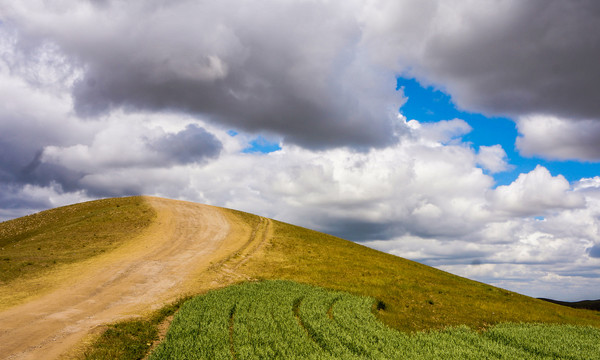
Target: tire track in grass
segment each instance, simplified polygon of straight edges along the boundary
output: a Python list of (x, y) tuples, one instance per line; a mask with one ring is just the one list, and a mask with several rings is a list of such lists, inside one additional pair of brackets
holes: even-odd
[(246, 275), (238, 271), (241, 266), (251, 259), (253, 255), (259, 251), (266, 243), (271, 232), (272, 226), (272, 222), (269, 218), (260, 217), (260, 221), (252, 230), (246, 242), (236, 251), (220, 261), (211, 265), (210, 269), (220, 273), (219, 282), (229, 284), (241, 281), (251, 281), (252, 279)]
[(235, 319), (236, 305), (235, 305), (231, 308), (229, 318), (229, 336), (230, 352), (233, 359), (235, 360), (237, 359), (235, 351), (234, 342), (234, 325)]
[(340, 298), (338, 297), (336, 298), (334, 298), (334, 299), (331, 303), (327, 311), (327, 316), (330, 318), (328, 319), (334, 320), (333, 308), (335, 304)]
[(315, 338), (311, 333), (304, 323), (300, 315), (300, 307), (304, 298), (304, 296), (302, 296), (297, 299), (294, 303), (292, 308), (294, 316), (296, 319), (299, 325), (304, 331), (306, 335), (313, 343), (324, 351), (326, 351), (326, 350)]

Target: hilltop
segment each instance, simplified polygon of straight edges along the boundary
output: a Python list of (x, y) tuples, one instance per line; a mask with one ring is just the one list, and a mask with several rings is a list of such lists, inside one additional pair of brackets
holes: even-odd
[(596, 312), (574, 309), (539, 300), (470, 280), (332, 236), (243, 212), (186, 202), (148, 197), (133, 197), (94, 201), (51, 210), (0, 224), (0, 257), (5, 275), (0, 286), (0, 343), (3, 349), (26, 357), (41, 353), (56, 356), (73, 347), (87, 335), (102, 332), (104, 324), (134, 316), (139, 319), (179, 298), (242, 282), (261, 280), (287, 280), (377, 299), (376, 316), (389, 327), (408, 333), (464, 325), (474, 329), (484, 329), (503, 322), (528, 322), (600, 326), (600, 316)]

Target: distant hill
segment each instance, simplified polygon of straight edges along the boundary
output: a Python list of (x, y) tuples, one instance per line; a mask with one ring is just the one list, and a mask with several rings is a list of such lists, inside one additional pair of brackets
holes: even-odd
[(580, 309), (586, 309), (591, 310), (600, 311), (600, 300), (586, 300), (574, 302), (567, 302), (544, 298), (539, 298), (542, 300), (556, 304), (573, 308)]

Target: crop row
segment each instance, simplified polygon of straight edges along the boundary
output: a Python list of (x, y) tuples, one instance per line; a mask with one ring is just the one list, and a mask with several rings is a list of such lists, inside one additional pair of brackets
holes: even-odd
[(553, 359), (600, 359), (600, 330), (595, 328), (560, 325), (520, 324), (505, 324), (496, 326), (483, 333), (478, 333), (465, 327), (454, 328), (449, 330), (408, 335), (389, 328), (373, 315), (375, 300), (288, 281), (266, 281), (238, 285), (215, 291), (188, 301), (177, 314), (164, 341), (149, 359), (398, 359), (498, 359), (502, 358)]

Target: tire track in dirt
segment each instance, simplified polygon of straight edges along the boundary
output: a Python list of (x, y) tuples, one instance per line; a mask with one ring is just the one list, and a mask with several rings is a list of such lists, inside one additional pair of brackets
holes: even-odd
[[(248, 261), (267, 244), (272, 233), (272, 220), (264, 217), (260, 217), (259, 223), (243, 232), (236, 238), (237, 242), (231, 241), (231, 245), (235, 246), (237, 250), (221, 251), (223, 255), (219, 261), (213, 263), (200, 275), (201, 281), (193, 288), (195, 293), (199, 293), (213, 289), (221, 288), (241, 282), (257, 280), (248, 276), (240, 267)], [(148, 354), (149, 354), (165, 339), (167, 330), (174, 317), (170, 317), (163, 322), (160, 326), (164, 329), (159, 335), (157, 340), (153, 343)], [(144, 358), (148, 359), (148, 355)]]
[(229, 224), (226, 218), (218, 208), (194, 203), (147, 197), (146, 199), (157, 210), (157, 220), (142, 235), (112, 252), (93, 259), (74, 267), (73, 280), (39, 298), (0, 313), (0, 359), (54, 359), (69, 350), (96, 327), (134, 315), (139, 315), (150, 309), (156, 309), (173, 300), (186, 291), (187, 284), (196, 276), (209, 268), (211, 263), (220, 263), (231, 255), (231, 249), (240, 248), (235, 239), (228, 239)]
[(260, 217), (260, 222), (253, 229), (247, 241), (237, 251), (221, 261), (213, 265), (213, 268), (217, 270), (220, 275), (218, 279), (212, 282), (215, 287), (220, 283), (228, 285), (241, 281), (250, 281), (254, 279), (237, 270), (244, 264), (267, 243), (272, 227), (272, 220), (264, 217)]

